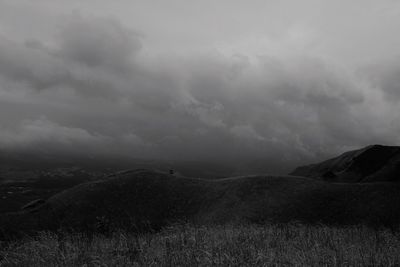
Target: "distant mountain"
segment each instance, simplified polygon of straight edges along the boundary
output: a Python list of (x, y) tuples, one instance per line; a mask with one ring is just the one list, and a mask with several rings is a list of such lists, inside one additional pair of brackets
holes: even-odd
[(53, 154), (33, 151), (4, 151), (0, 150), (0, 184), (3, 177), (3, 180), (22, 180), (36, 177), (38, 173), (51, 173), (57, 176), (55, 170), (70, 168), (79, 168), (87, 172), (94, 173), (102, 172), (107, 173), (120, 170), (145, 168), (149, 169), (167, 171), (171, 169), (187, 177), (219, 178), (252, 173), (264, 173), (266, 168), (259, 161), (248, 166), (247, 165), (241, 166), (237, 163), (219, 162), (199, 160), (149, 159), (133, 158), (120, 156), (106, 155), (84, 155)]
[(171, 223), (188, 222), (199, 224), (243, 223), (257, 223), (297, 221), (308, 223), (347, 224), (365, 223), (375, 225), (397, 225), (400, 221), (400, 184), (386, 183), (347, 184), (341, 183), (328, 183), (308, 178), (291, 176), (258, 176), (238, 177), (212, 180), (178, 177), (166, 173), (144, 170), (123, 172), (107, 179), (82, 184), (57, 194), (45, 201), (29, 203), (22, 212), (3, 214), (0, 218), (0, 234), (11, 235), (28, 231), (67, 229), (94, 231), (106, 231), (110, 229), (121, 228), (137, 231), (152, 229), (159, 229)]
[(325, 180), (335, 182), (359, 182), (363, 183), (370, 182), (400, 182), (400, 147), (394, 146), (373, 145), (357, 150), (347, 152), (335, 158), (324, 161), (320, 163), (303, 166), (297, 168), (289, 174), (300, 176)]

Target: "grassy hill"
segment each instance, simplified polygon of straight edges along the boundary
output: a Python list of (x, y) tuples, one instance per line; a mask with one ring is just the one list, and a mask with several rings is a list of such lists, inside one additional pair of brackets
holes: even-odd
[(373, 145), (361, 149), (347, 152), (337, 157), (318, 163), (299, 167), (289, 174), (325, 180), (335, 182), (382, 182), (386, 181), (395, 182), (400, 181), (400, 147), (392, 146)]
[(10, 235), (23, 231), (54, 230), (61, 228), (88, 231), (107, 231), (119, 228), (135, 231), (158, 229), (171, 223), (184, 221), (199, 224), (219, 224), (231, 222), (240, 222), (263, 223), (270, 221), (286, 222), (291, 221), (301, 221), (307, 223), (348, 224), (367, 223), (365, 224), (393, 226), (400, 222), (400, 183), (372, 183), (360, 184), (340, 183), (334, 184), (307, 178), (291, 176), (264, 176), (240, 177), (215, 180), (206, 180), (173, 176), (165, 173), (145, 170), (138, 170), (119, 174), (104, 180), (82, 184), (55, 195), (39, 207), (23, 212), (3, 214), (0, 219), (0, 224), (3, 234)]

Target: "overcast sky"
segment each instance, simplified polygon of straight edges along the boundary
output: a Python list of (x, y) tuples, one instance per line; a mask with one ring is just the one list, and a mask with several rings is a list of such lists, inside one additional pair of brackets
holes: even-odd
[(84, 153), (103, 155), (109, 154), (146, 158), (209, 160), (220, 162), (242, 162), (263, 161), (272, 166), (293, 166), (298, 163), (311, 162), (348, 150), (375, 143), (400, 145), (400, 0), (355, 0), (349, 1), (305, 0), (301, 1), (271, 0), (115, 0), (36, 0), (0, 0), (0, 148), (7, 151), (34, 150), (55, 153)]

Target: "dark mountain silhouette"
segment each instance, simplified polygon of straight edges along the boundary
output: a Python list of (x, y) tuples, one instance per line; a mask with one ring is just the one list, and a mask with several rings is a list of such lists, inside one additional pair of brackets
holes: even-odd
[(357, 150), (347, 152), (335, 158), (324, 161), (320, 163), (299, 167), (289, 174), (294, 175), (320, 179), (335, 182), (380, 182), (385, 181), (396, 182), (400, 181), (400, 147), (396, 146), (391, 146), (373, 145)]
[(60, 228), (88, 231), (106, 231), (117, 228), (122, 228), (137, 231), (157, 229), (171, 223), (184, 221), (200, 224), (239, 222), (264, 223), (268, 221), (288, 222), (293, 220), (308, 223), (349, 224), (363, 223), (375, 225), (397, 225), (400, 221), (400, 184), (394, 183), (341, 183), (335, 184), (308, 178), (291, 176), (261, 176), (241, 177), (212, 180), (178, 177), (166, 173), (144, 170), (137, 170), (121, 173), (104, 180), (82, 184), (57, 194), (38, 206), (15, 213), (3, 214), (0, 218), (0, 226), (3, 234), (11, 236), (15, 234), (40, 230), (56, 230)]

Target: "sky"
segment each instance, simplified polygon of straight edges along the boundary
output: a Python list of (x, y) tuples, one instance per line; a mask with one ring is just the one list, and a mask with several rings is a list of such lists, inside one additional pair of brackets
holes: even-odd
[(358, 0), (348, 1), (306, 0), (302, 1), (274, 0), (168, 0), (81, 0), (0, 0), (0, 151), (34, 151), (59, 154), (115, 155), (125, 157), (152, 159), (198, 160), (244, 165), (259, 161), (275, 172), (300, 164), (318, 161), (346, 151), (372, 144), (400, 145), (400, 18), (400, 0)]

